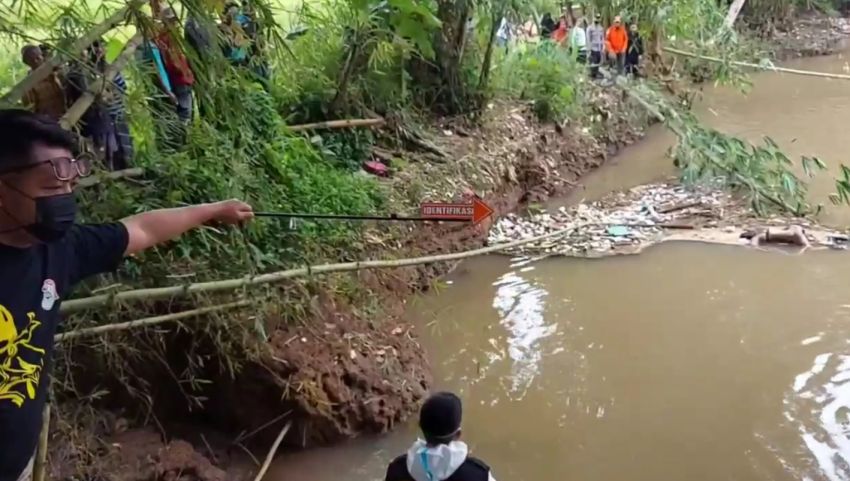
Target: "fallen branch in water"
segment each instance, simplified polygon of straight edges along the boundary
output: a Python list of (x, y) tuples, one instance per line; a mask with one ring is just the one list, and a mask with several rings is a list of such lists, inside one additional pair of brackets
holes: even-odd
[[(747, 68), (785, 73), (804, 76), (845, 80), (850, 80), (850, 75), (832, 73), (818, 72), (766, 65), (755, 64), (746, 62), (736, 61), (730, 61), (731, 65)], [(707, 56), (684, 51), (669, 47), (664, 47), (663, 50), (673, 54), (718, 63), (725, 63), (725, 60), (717, 57)]]
[(175, 321), (210, 313), (242, 307), (246, 307), (250, 305), (250, 301), (244, 300), (235, 302), (189, 310), (176, 313), (162, 315), (144, 318), (126, 322), (109, 324), (87, 328), (83, 328), (54, 335), (54, 341), (58, 343), (68, 339), (117, 331)]
[(335, 129), (361, 127), (370, 127), (382, 125), (386, 122), (384, 118), (375, 118), (371, 119), (359, 119), (337, 120), (313, 123), (289, 126), (288, 128), (290, 131), (297, 132), (310, 130), (329, 129)]
[(269, 467), (279, 446), (287, 433), (291, 427), (293, 421), (289, 420), (283, 428), (269, 451), (263, 464), (254, 481), (261, 481)]
[[(767, 189), (764, 185), (759, 185), (731, 167), (721, 162), (715, 156), (705, 156), (705, 161), (724, 173), (727, 179), (745, 185), (754, 193), (784, 211), (789, 212), (796, 216), (801, 217), (805, 215), (802, 204), (795, 207)], [(623, 90), (627, 96), (637, 102), (651, 115), (661, 122), (677, 136), (680, 143), (685, 141), (688, 137), (687, 130), (688, 128), (682, 117), (673, 110), (669, 110), (671, 118), (665, 117), (657, 107), (653, 105), (619, 76), (615, 81), (615, 85)]]

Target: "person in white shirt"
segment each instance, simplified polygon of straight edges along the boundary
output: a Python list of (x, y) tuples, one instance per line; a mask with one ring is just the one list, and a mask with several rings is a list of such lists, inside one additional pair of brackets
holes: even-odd
[(507, 19), (503, 17), (496, 35), (497, 39), (497, 44), (498, 46), (507, 48), (510, 40), (511, 34), (511, 26)]
[(585, 63), (587, 59), (587, 37), (586, 33), (587, 23), (585, 19), (581, 19), (573, 29), (570, 35), (570, 44), (572, 52), (575, 56), (578, 62)]

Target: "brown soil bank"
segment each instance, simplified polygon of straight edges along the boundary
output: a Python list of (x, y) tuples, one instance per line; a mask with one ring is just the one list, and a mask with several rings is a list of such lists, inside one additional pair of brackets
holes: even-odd
[[(274, 306), (266, 315), (267, 340), (258, 353), (232, 374), (211, 364), (203, 373), (208, 383), (200, 392), (203, 402), (193, 413), (172, 405), (182, 404), (183, 393), (168, 387), (151, 386), (147, 430), (127, 430), (128, 423), (114, 407), (139, 405), (138, 399), (115, 402), (111, 415), (74, 412), (63, 402), (51, 447), (51, 479), (69, 479), (85, 473), (87, 478), (129, 481), (171, 479), (212, 481), (237, 477), (220, 470), (232, 455), (245, 456), (246, 446), (264, 454), (287, 420), (293, 423), (281, 450), (326, 444), (363, 433), (385, 432), (412, 415), (431, 383), (430, 370), (414, 329), (402, 317), (407, 297), (428, 288), (434, 280), (454, 266), (445, 263), (387, 270), (365, 271), (338, 275), (367, 294), (354, 299), (329, 288), (325, 277), (282, 287), (309, 301), (304, 324), (273, 322), (289, 305)], [(410, 201), (458, 199), (475, 191), (501, 216), (525, 204), (568, 191), (580, 176), (603, 163), (609, 155), (640, 137), (645, 120), (637, 106), (628, 103), (620, 91), (592, 88), (585, 125), (543, 125), (534, 119), (529, 104), (490, 104), (474, 127), (447, 120), (431, 133), (435, 143), (449, 155), (446, 162), (427, 161), (406, 152), (407, 166), (386, 182), (395, 194)], [(365, 236), (374, 246), (372, 258), (398, 258), (459, 251), (484, 245), (489, 222), (475, 227), (452, 224), (429, 225), (410, 230), (376, 231)], [(144, 378), (176, 380), (183, 365), (163, 362), (169, 368), (151, 366)], [(87, 419), (92, 429), (81, 432), (69, 427)], [(124, 414), (132, 420), (139, 417), (136, 409)], [(187, 357), (180, 351), (174, 359)], [(181, 346), (179, 337), (171, 345)]]
[[(247, 364), (236, 378), (215, 379), (216, 390), (209, 407), (224, 426), (252, 431), (290, 410), (294, 425), (284, 444), (296, 448), (328, 443), (366, 432), (385, 432), (405, 420), (418, 406), (431, 381), (426, 355), (417, 342), (415, 329), (401, 318), (407, 297), (416, 292), (429, 289), (430, 283), (453, 266), (446, 264), (435, 264), (415, 267), (352, 273), (359, 286), (367, 288), (370, 298), (351, 303), (319, 287), (309, 290), (312, 322), (304, 326), (281, 326), (271, 334), (266, 362)], [(479, 129), (445, 123), (437, 145), (470, 167), (466, 177), (458, 177), (457, 164), (420, 163), (393, 180), (396, 190), (406, 190), (407, 184), (416, 180), (445, 179), (454, 185), (441, 185), (439, 181), (431, 181), (432, 201), (461, 196), (471, 190), (482, 195), (499, 217), (524, 204), (567, 191), (581, 175), (603, 163), (607, 156), (640, 136), (636, 118), (629, 121), (626, 114), (636, 107), (626, 104), (618, 93), (600, 91), (594, 96), (593, 111), (602, 121), (594, 126), (595, 136), (577, 127), (556, 127), (535, 122), (526, 106), (514, 104), (492, 106)], [(422, 227), (397, 240), (383, 239), (386, 248), (375, 251), (374, 258), (409, 257), (470, 249), (485, 244), (488, 225), (467, 228), (452, 224)], [(280, 423), (257, 436), (269, 444), (280, 428)], [(369, 314), (367, 304), (378, 302), (381, 310)]]

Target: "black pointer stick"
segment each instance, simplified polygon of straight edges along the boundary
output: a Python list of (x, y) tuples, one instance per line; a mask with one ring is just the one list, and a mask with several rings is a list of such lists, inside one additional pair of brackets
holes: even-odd
[(262, 212), (255, 212), (254, 217), (291, 218), (329, 220), (351, 220), (364, 221), (362, 220), (423, 222), (433, 221), (452, 222), (470, 222), (472, 219), (452, 218), (432, 218), (424, 217), (402, 216), (395, 214), (387, 216), (353, 215), (331, 214), (316, 214), (294, 213)]

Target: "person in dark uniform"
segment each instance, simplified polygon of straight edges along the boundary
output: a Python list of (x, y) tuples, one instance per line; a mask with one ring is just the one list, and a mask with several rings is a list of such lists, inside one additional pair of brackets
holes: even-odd
[(468, 446), (460, 440), (461, 433), (462, 403), (455, 394), (447, 392), (439, 392), (428, 398), (421, 408), (419, 424), (424, 438), (416, 441), (406, 453), (395, 458), (388, 466), (385, 481), (495, 481), (487, 464), (468, 455)]
[(62, 320), (60, 309), (62, 300), (69, 298), (75, 285), (98, 274), (116, 270), (125, 258), (176, 238), (187, 231), (211, 222), (236, 225), (253, 218), (250, 205), (234, 200), (144, 212), (113, 222), (102, 224), (78, 224), (74, 190), (80, 178), (91, 174), (91, 164), (86, 158), (75, 158), (76, 137), (51, 118), (22, 110), (0, 110), (0, 481), (17, 481), (30, 479), (53, 365), (54, 339)]
[(557, 26), (550, 13), (546, 12), (543, 16), (541, 22), (541, 37), (544, 39), (549, 39), (557, 27)]

